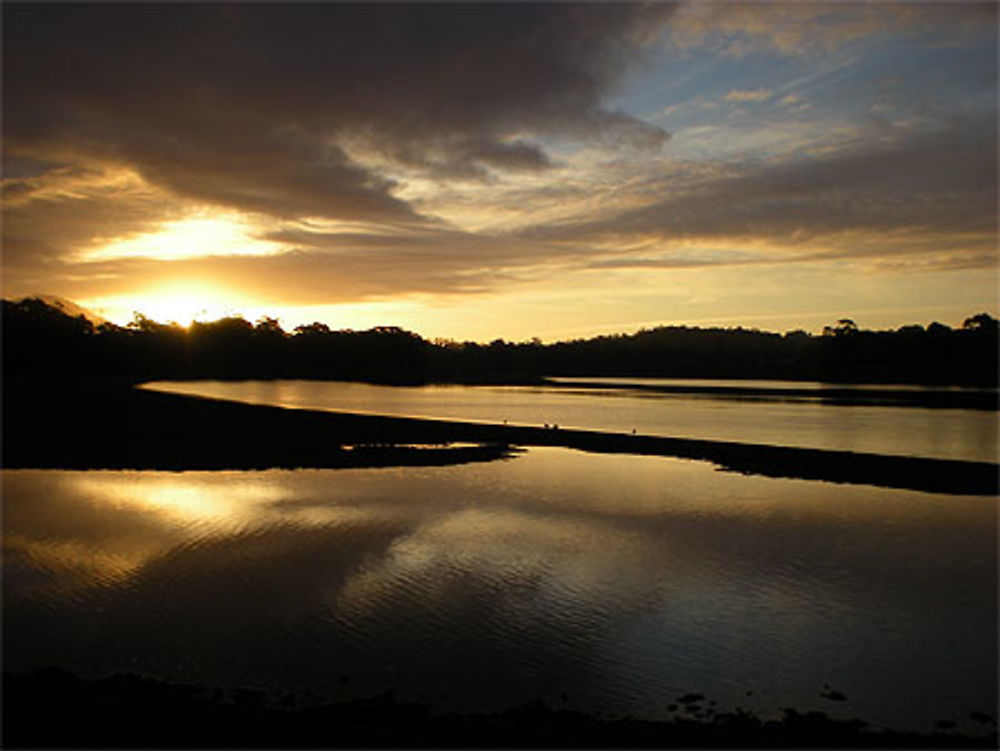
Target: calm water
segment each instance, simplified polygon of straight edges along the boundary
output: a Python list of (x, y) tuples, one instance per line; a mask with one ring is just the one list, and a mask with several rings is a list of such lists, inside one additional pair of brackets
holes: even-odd
[[(741, 706), (770, 715), (787, 705), (924, 731), (942, 717), (965, 723), (971, 709), (995, 714), (997, 661), (997, 501), (721, 473), (705, 463), (655, 457), (610, 456), (545, 447), (506, 461), (448, 467), (356, 470), (232, 472), (4, 471), (4, 659), (7, 670), (55, 663), (92, 676), (126, 669), (173, 679), (278, 688), (310, 688), (323, 696), (371, 695), (386, 689), (442, 707), (495, 710), (536, 697), (573, 708), (662, 717), (669, 701), (690, 690), (705, 693), (722, 708)], [(838, 704), (819, 696), (825, 682), (848, 696)]]
[(591, 383), (627, 386), (633, 385), (648, 386), (703, 386), (712, 387), (727, 386), (766, 389), (770, 388), (787, 389), (792, 388), (804, 391), (815, 391), (832, 388), (858, 390), (866, 392), (887, 390), (969, 392), (997, 393), (995, 389), (957, 386), (930, 386), (906, 384), (843, 384), (815, 381), (797, 381), (749, 379), (624, 377), (580, 377), (550, 377), (549, 380), (558, 383)]
[[(560, 426), (620, 432), (735, 441), (816, 448), (996, 462), (998, 458), (998, 419), (994, 411), (832, 405), (797, 401), (738, 400), (651, 393), (609, 382), (607, 390), (557, 388), (457, 386), (390, 387), (356, 383), (313, 381), (192, 381), (150, 383), (147, 388), (272, 405), (396, 415), (539, 425), (547, 423)], [(760, 383), (726, 381), (733, 385)]]

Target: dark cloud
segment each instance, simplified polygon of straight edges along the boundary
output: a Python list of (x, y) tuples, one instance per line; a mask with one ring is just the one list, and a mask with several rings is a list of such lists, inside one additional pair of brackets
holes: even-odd
[(383, 144), (381, 148), (382, 153), (402, 165), (431, 173), (438, 177), (483, 180), (489, 177), (489, 168), (536, 171), (550, 167), (551, 163), (547, 154), (537, 145), (519, 139), (508, 143), (485, 138), (473, 139), (462, 136), (457, 138), (441, 138), (418, 142), (399, 141)]
[(150, 182), (185, 197), (284, 217), (311, 216), (417, 222), (422, 218), (393, 194), (394, 183), (354, 160), (342, 146), (346, 138), (379, 155), (439, 176), (482, 176), (487, 169), (546, 169), (550, 159), (532, 138), (553, 135), (620, 140), (641, 147), (661, 144), (665, 133), (625, 115), (603, 109), (601, 102), (673, 8), (663, 4), (454, 4), (77, 3), (71, 4), (8, 4), (4, 8), (5, 149), (13, 158), (114, 163), (135, 169)]
[(155, 232), (163, 221), (178, 216), (178, 207), (164, 201), (164, 196), (144, 188), (137, 177), (124, 172), (78, 167), (65, 167), (47, 171), (44, 175), (5, 180), (3, 187), (3, 213), (2, 232), (4, 269), (8, 272), (4, 288), (15, 276), (25, 293), (45, 288), (45, 276), (59, 269), (68, 274), (86, 273), (83, 268), (69, 269), (66, 265), (75, 261), (78, 252), (115, 236)]

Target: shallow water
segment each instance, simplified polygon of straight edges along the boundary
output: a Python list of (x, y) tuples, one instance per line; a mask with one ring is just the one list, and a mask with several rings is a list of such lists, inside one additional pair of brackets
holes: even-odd
[(399, 416), (424, 417), (532, 425), (556, 424), (562, 427), (704, 439), (735, 441), (836, 450), (996, 462), (998, 458), (998, 420), (995, 411), (871, 406), (843, 406), (797, 401), (770, 401), (712, 398), (631, 390), (610, 385), (606, 390), (559, 388), (440, 385), (415, 387), (381, 386), (347, 382), (281, 380), (277, 381), (208, 381), (152, 382), (145, 388), (277, 406), (335, 410)]
[[(458, 709), (499, 709), (540, 696), (556, 706), (663, 718), (668, 702), (689, 691), (703, 692), (723, 710), (739, 706), (772, 715), (785, 705), (922, 731), (943, 717), (962, 723), (972, 709), (994, 713), (997, 699), (997, 501), (989, 499), (743, 476), (715, 471), (706, 463), (656, 457), (596, 455), (542, 447), (507, 461), (446, 467), (346, 470), (232, 472), (4, 471), (4, 657), (7, 670), (53, 663), (91, 676), (126, 669), (176, 680), (311, 690), (335, 698), (395, 690), (398, 696)], [(846, 703), (819, 697), (825, 683), (847, 695)]]

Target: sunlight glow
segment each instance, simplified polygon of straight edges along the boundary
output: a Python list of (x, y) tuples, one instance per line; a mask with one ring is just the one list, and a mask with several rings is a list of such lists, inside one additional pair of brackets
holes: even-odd
[(182, 475), (172, 475), (168, 473), (123, 473), (111, 472), (73, 479), (75, 486), (99, 503), (114, 507), (134, 507), (161, 512), (171, 519), (232, 528), (262, 520), (266, 513), (266, 504), (282, 497), (281, 487), (272, 481), (259, 478), (241, 483), (233, 482), (232, 473), (186, 473)]
[(214, 284), (199, 281), (173, 283), (131, 295), (116, 297), (97, 298), (85, 301), (85, 307), (97, 311), (106, 318), (120, 325), (125, 325), (132, 321), (136, 312), (159, 323), (176, 323), (186, 327), (195, 321), (212, 321), (229, 316), (241, 316), (253, 320), (258, 308), (241, 295)]
[(116, 239), (86, 254), (86, 258), (91, 261), (133, 257), (141, 257), (167, 261), (207, 256), (252, 256), (277, 254), (285, 250), (281, 244), (259, 239), (253, 235), (257, 228), (248, 220), (237, 214), (198, 214), (188, 218), (164, 222), (158, 231)]

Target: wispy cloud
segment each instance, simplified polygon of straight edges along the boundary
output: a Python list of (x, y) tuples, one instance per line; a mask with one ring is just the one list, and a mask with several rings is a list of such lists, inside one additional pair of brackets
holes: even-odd
[(723, 101), (741, 103), (752, 102), (762, 102), (772, 98), (774, 94), (773, 90), (765, 89), (744, 90), (732, 89), (723, 97)]
[[(910, 253), (939, 253), (943, 259), (957, 254), (995, 264), (997, 187), (995, 169), (998, 145), (990, 122), (969, 122), (959, 132), (953, 129), (900, 134), (893, 141), (853, 143), (816, 155), (728, 166), (723, 174), (678, 188), (664, 180), (660, 199), (637, 196), (638, 207), (580, 221), (525, 229), (525, 235), (551, 242), (599, 243), (604, 247), (659, 241), (672, 264), (670, 243), (725, 243), (772, 248), (770, 260), (813, 260), (822, 257), (873, 258)], [(735, 259), (708, 255), (707, 262), (729, 264)]]
[(670, 26), (673, 41), (683, 47), (712, 46), (725, 53), (739, 57), (763, 50), (791, 56), (813, 55), (831, 52), (857, 39), (888, 33), (934, 33), (953, 44), (992, 34), (997, 22), (997, 9), (994, 3), (964, 2), (949, 3), (891, 2), (845, 3), (837, 2), (753, 2), (731, 3), (698, 2), (694, 0), (682, 4)]

